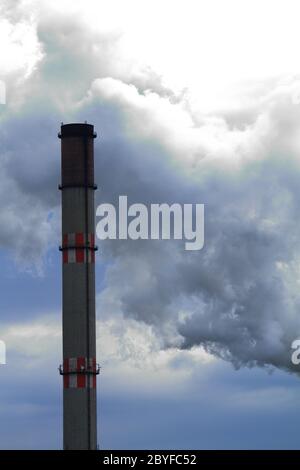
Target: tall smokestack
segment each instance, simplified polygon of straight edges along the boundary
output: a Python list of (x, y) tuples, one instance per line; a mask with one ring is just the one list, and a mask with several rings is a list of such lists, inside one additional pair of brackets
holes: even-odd
[(95, 135), (93, 125), (87, 124), (67, 124), (61, 126), (61, 132), (57, 135), (61, 140), (61, 183), (60, 188), (62, 192), (62, 244), (60, 248), (62, 252), (63, 304), (63, 364), (60, 368), (60, 372), (63, 376), (63, 401), (64, 449), (97, 449), (96, 392), (96, 375), (100, 372), (96, 362), (95, 303), (95, 251), (94, 234), (95, 230), (94, 201), (94, 142)]

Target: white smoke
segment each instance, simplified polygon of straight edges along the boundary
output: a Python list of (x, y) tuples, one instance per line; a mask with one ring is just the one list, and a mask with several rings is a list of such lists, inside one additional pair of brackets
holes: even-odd
[[(3, 248), (12, 248), (18, 257), (40, 258), (54, 238), (53, 233), (58, 237), (59, 196), (56, 190), (59, 179), (59, 146), (56, 135), (60, 121), (76, 120), (93, 122), (101, 137), (96, 141), (97, 161), (98, 202), (114, 202), (120, 194), (126, 194), (131, 202), (205, 203), (206, 207), (206, 245), (200, 253), (187, 253), (179, 242), (102, 242), (99, 262), (108, 261), (105, 288), (99, 298), (99, 311), (123, 315), (153, 327), (162, 348), (203, 346), (208, 351), (230, 361), (236, 366), (273, 366), (291, 370), (291, 342), (300, 334), (299, 305), (299, 176), (299, 77), (263, 79), (238, 84), (231, 102), (204, 112), (191, 91), (172, 87), (151, 64), (141, 63), (125, 52), (123, 33), (117, 28), (106, 29), (104, 22), (89, 27), (87, 21), (75, 9), (61, 14), (56, 3), (46, 2), (40, 8), (36, 2), (20, 1), (2, 17), (10, 29), (29, 32), (20, 47), (28, 51), (20, 62), (16, 51), (16, 61), (21, 67), (12, 66), (7, 73), (8, 102), (1, 116), (1, 220), (0, 241)], [(29, 4), (32, 15), (27, 14)]]

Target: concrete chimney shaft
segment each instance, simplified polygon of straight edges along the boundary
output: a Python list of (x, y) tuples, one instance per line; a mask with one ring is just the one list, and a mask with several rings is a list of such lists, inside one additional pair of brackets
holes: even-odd
[(60, 248), (62, 252), (63, 306), (63, 364), (60, 368), (60, 372), (63, 376), (63, 407), (64, 449), (97, 449), (96, 377), (99, 372), (99, 368), (96, 363), (95, 300), (95, 238), (94, 191), (96, 187), (94, 183), (94, 140), (96, 136), (93, 125), (87, 124), (67, 124), (61, 126), (61, 131), (58, 136), (61, 140), (61, 183), (60, 188), (62, 192), (62, 244)]

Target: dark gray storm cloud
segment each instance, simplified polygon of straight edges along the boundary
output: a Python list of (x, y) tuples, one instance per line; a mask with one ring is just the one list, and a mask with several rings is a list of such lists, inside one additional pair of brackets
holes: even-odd
[[(166, 347), (174, 344), (184, 349), (201, 344), (210, 352), (230, 361), (236, 366), (273, 366), (291, 369), (291, 343), (299, 334), (299, 297), (297, 290), (299, 275), (299, 224), (297, 215), (299, 208), (298, 182), (299, 174), (299, 159), (297, 153), (297, 130), (295, 123), (299, 118), (299, 111), (288, 95), (273, 101), (259, 112), (255, 125), (240, 132), (241, 140), (240, 149), (232, 149), (231, 159), (224, 162), (216, 153), (216, 158), (206, 158), (200, 146), (199, 155), (187, 177), (188, 155), (182, 155), (181, 173), (170, 164), (168, 145), (158, 145), (165, 137), (157, 140), (156, 145), (144, 138), (137, 142), (108, 135), (98, 142), (100, 192), (99, 200), (116, 203), (118, 194), (127, 194), (131, 202), (193, 202), (204, 203), (206, 208), (205, 235), (205, 247), (201, 252), (184, 252), (183, 243), (149, 241), (131, 242), (101, 242), (101, 250), (112, 262), (107, 273), (107, 287), (103, 294), (107, 307), (107, 298), (111, 298), (112, 303), (120, 302), (123, 313), (153, 326)], [(124, 103), (129, 107), (127, 98), (122, 101), (117, 92), (112, 98), (112, 103), (121, 101), (120, 108), (128, 119), (132, 119), (132, 110), (124, 110)], [(95, 112), (93, 119), (101, 130), (101, 121)], [(147, 108), (143, 125), (155, 127), (153, 123), (148, 124)], [(162, 129), (153, 129), (153, 133), (160, 135)], [(135, 105), (134, 98), (131, 102), (133, 109)], [(252, 134), (247, 143), (247, 134)]]
[(59, 146), (56, 136), (60, 121), (85, 120), (94, 123), (99, 135), (96, 145), (97, 182), (100, 187), (96, 202), (116, 202), (119, 195), (126, 194), (130, 202), (205, 203), (205, 247), (199, 252), (185, 252), (183, 243), (169, 241), (101, 241), (99, 262), (107, 262), (105, 288), (99, 295), (99, 314), (112, 313), (117, 303), (122, 314), (153, 326), (164, 348), (171, 346), (186, 348), (198, 345), (238, 366), (274, 366), (291, 370), (291, 342), (300, 334), (299, 305), (299, 180), (300, 176), (298, 123), (300, 117), (299, 104), (295, 96), (294, 82), (282, 89), (275, 80), (271, 89), (257, 94), (257, 105), (244, 108), (235, 113), (223, 109), (213, 115), (203, 115), (191, 110), (185, 93), (179, 95), (164, 87), (160, 76), (147, 66), (135, 67), (132, 61), (121, 55), (119, 48), (120, 34), (89, 32), (78, 17), (55, 16), (50, 9), (37, 16), (35, 33), (41, 55), (30, 75), (23, 82), (12, 80), (10, 96), (16, 95), (16, 105), (10, 103), (1, 121), (1, 219), (0, 244), (17, 251), (19, 256), (31, 253), (40, 256), (59, 232), (59, 197), (56, 191), (59, 177)]

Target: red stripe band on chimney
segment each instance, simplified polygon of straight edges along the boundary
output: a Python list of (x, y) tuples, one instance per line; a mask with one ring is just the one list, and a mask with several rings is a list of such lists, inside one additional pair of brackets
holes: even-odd
[(81, 389), (90, 388), (96, 388), (96, 358), (90, 358), (88, 362), (86, 357), (78, 357), (76, 358), (70, 358), (64, 359), (63, 369), (64, 381), (64, 388), (83, 388)]
[(95, 238), (94, 233), (88, 233), (88, 244), (86, 244), (86, 238), (85, 233), (79, 232), (77, 233), (72, 233), (64, 234), (63, 237), (62, 249), (63, 255), (63, 264), (74, 263), (86, 263), (86, 259), (88, 263), (95, 263)]
[(70, 376), (68, 375), (69, 369), (69, 363), (68, 359), (64, 359), (63, 366), (63, 370), (65, 374), (63, 377), (64, 387), (65, 388), (69, 388), (69, 378)]

